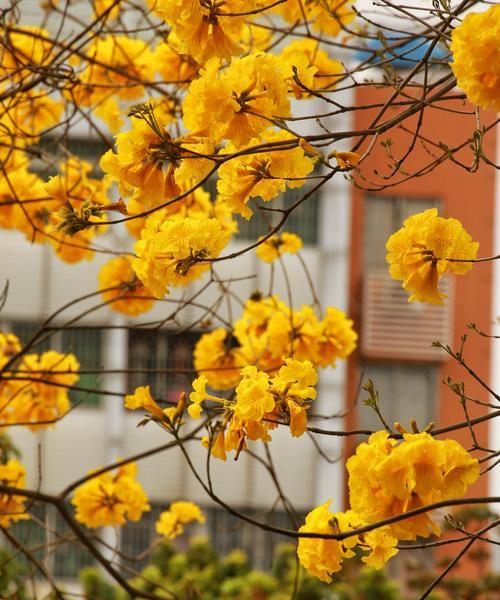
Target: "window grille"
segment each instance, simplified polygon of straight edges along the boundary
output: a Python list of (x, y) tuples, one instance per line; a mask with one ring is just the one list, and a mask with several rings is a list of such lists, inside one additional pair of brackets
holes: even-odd
[(155, 330), (136, 329), (129, 332), (129, 368), (135, 372), (130, 372), (128, 387), (131, 391), (141, 385), (149, 385), (154, 397), (168, 401), (177, 401), (182, 391), (190, 391), (190, 384), (189, 374), (169, 372), (170, 368), (184, 371), (192, 369), (193, 365), (192, 353), (199, 334), (192, 332), (186, 332), (179, 334)]
[[(54, 555), (53, 562), (53, 574), (55, 578), (77, 579), (79, 573), (81, 569), (96, 564), (94, 559), (86, 547), (85, 547), (76, 539), (74, 534), (57, 510), (55, 512), (54, 521), (54, 531), (53, 535), (57, 545)], [(96, 530), (90, 530), (80, 524), (86, 537), (91, 537), (97, 534)], [(74, 511), (73, 507), (68, 504), (68, 509), (72, 512)]]
[(437, 199), (415, 198), (417, 199), (377, 196), (368, 196), (365, 201), (363, 250), (362, 309), (360, 348), (364, 358), (423, 361), (438, 361), (446, 359), (446, 354), (431, 345), (436, 339), (445, 344), (450, 342), (452, 335), (453, 292), (451, 279), (446, 277), (440, 281), (440, 288), (448, 297), (443, 306), (408, 302), (408, 293), (402, 287), (400, 281), (393, 280), (389, 275), (386, 260), (386, 242), (390, 235), (397, 231), (407, 217), (433, 207), (439, 207), (440, 203)]
[[(206, 524), (208, 531), (209, 538), (217, 552), (222, 555), (227, 554), (236, 548), (244, 550), (247, 554), (253, 567), (268, 570), (272, 564), (272, 559), (277, 545), (283, 543), (283, 537), (275, 534), (271, 534), (241, 520), (227, 512), (218, 508), (205, 508), (204, 512), (207, 518)], [(264, 514), (248, 508), (240, 508), (241, 512), (268, 524), (284, 528), (291, 528), (291, 523), (286, 512), (279, 510)], [(298, 520), (302, 525), (305, 515), (298, 515)]]
[[(408, 429), (410, 419), (415, 418), (421, 430), (435, 418), (435, 412), (438, 377), (438, 367), (434, 364), (415, 364), (396, 362), (373, 363), (365, 361), (361, 366), (361, 371), (364, 383), (371, 378), (379, 394), (380, 409), (385, 419), (391, 427), (395, 422), (399, 422)], [(382, 429), (382, 424), (372, 409), (363, 406), (359, 408), (358, 425), (361, 429)]]
[[(62, 343), (61, 348), (62, 352), (70, 352), (74, 353), (80, 364), (80, 370), (98, 371), (102, 366), (102, 331), (98, 329), (64, 329), (62, 332)], [(80, 387), (97, 391), (93, 392), (87, 392), (74, 390), (70, 392), (70, 397), (73, 402), (81, 402), (88, 406), (99, 406), (101, 399), (98, 392), (100, 383), (100, 378), (99, 373), (95, 372), (86, 373), (82, 372), (76, 385)]]
[[(146, 566), (150, 557), (150, 553), (145, 553), (151, 546), (154, 540), (160, 536), (156, 533), (155, 524), (159, 517), (160, 513), (168, 509), (168, 503), (162, 504), (151, 504), (151, 511), (144, 513), (140, 521), (136, 522), (127, 522), (121, 529), (121, 538), (120, 549), (123, 556), (123, 565), (138, 572)], [(127, 569), (124, 569), (125, 574), (128, 575)]]

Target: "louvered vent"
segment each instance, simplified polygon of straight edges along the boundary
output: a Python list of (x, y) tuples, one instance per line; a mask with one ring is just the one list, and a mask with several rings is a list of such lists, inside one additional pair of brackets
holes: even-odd
[(452, 279), (445, 276), (440, 282), (440, 290), (447, 295), (444, 305), (434, 305), (408, 301), (408, 293), (401, 287), (401, 282), (392, 280), (386, 270), (371, 270), (366, 277), (363, 292), (363, 304), (361, 346), (362, 353), (365, 357), (372, 358), (407, 360), (438, 361), (446, 360), (447, 356), (443, 350), (431, 346), (432, 341), (437, 340), (444, 344), (449, 344), (451, 340), (453, 296)]

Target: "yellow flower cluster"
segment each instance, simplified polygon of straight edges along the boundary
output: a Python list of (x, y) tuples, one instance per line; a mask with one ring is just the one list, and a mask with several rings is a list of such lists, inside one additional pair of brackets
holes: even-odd
[[(308, 38), (294, 41), (285, 47), (280, 56), (287, 67), (287, 73), (286, 80), (290, 90), (297, 99), (307, 98), (311, 93), (307, 90), (332, 89), (344, 71), (341, 63), (330, 58), (325, 50), (320, 49), (318, 41)], [(293, 69), (297, 70), (297, 76), (294, 75)]]
[(344, 25), (346, 25), (354, 19), (355, 15), (352, 9), (352, 0), (308, 0), (306, 3), (301, 0), (286, 0), (285, 2), (278, 5), (275, 10), (285, 19), (292, 24), (300, 23), (306, 20), (311, 24), (312, 29), (322, 34), (327, 34), (331, 36), (336, 36)]
[(10, 360), (20, 352), (22, 347), (19, 338), (15, 335), (11, 333), (5, 333), (0, 330), (0, 370), (4, 367), (9, 360)]
[[(219, 178), (217, 186), (221, 201), (233, 211), (249, 219), (254, 212), (246, 205), (251, 198), (259, 197), (268, 202), (289, 188), (297, 188), (303, 186), (314, 167), (314, 161), (305, 154), (301, 146), (282, 150), (275, 149), (271, 152), (245, 153), (223, 164), (218, 170)], [(273, 132), (264, 134), (263, 138), (268, 142), (290, 142), (292, 138), (287, 132), (282, 131), (278, 133)], [(235, 148), (229, 144), (225, 151), (234, 152)]]
[(205, 176), (213, 165), (209, 160), (199, 156), (212, 153), (214, 147), (205, 138), (195, 135), (173, 138), (165, 127), (174, 121), (172, 113), (173, 108), (170, 102), (166, 100), (137, 106), (132, 113), (131, 129), (115, 136), (117, 153), (109, 150), (101, 157), (100, 166), (107, 175), (106, 181), (117, 183), (120, 194), (125, 198), (130, 198), (144, 208), (150, 208), (180, 194), (183, 187), (199, 180)]
[(200, 508), (192, 502), (184, 501), (178, 501), (171, 504), (168, 510), (161, 513), (156, 524), (156, 531), (160, 534), (171, 540), (176, 538), (184, 532), (184, 525), (196, 521), (204, 524), (205, 518)]
[[(2, 492), (0, 495), (0, 526), (9, 528), (10, 522), (29, 518), (24, 505), (27, 498)], [(5, 464), (0, 464), (0, 481), (3, 485), (15, 488), (25, 488), (25, 469), (23, 465), (16, 460), (11, 459)]]
[(500, 111), (500, 61), (499, 57), (500, 21), (500, 4), (490, 6), (484, 13), (471, 13), (467, 14), (460, 25), (453, 30), (452, 35), (451, 49), (453, 56), (452, 68), (457, 80), (458, 86), (464, 90), (471, 103), (486, 109), (490, 108), (496, 111)]
[[(316, 395), (317, 374), (311, 362), (287, 358), (285, 363), (273, 377), (251, 365), (244, 367), (241, 373), (241, 380), (236, 388), (234, 400), (222, 399), (207, 392), (206, 388), (208, 381), (206, 376), (202, 375), (193, 381), (193, 391), (190, 395), (191, 404), (188, 408), (189, 415), (193, 418), (200, 418), (202, 403), (207, 400), (220, 405), (222, 412), (222, 424), (211, 446), (211, 453), (218, 458), (226, 460), (226, 452), (234, 450), (239, 454), (246, 446), (245, 439), (270, 441), (268, 430), (275, 428), (279, 422), (289, 423), (292, 436), (299, 437), (304, 433), (307, 427), (307, 419), (306, 412)], [(211, 445), (207, 439), (204, 445)]]
[(262, 261), (270, 263), (274, 261), (279, 257), (285, 253), (295, 253), (302, 248), (302, 241), (300, 237), (293, 233), (283, 232), (284, 233), (273, 235), (256, 248), (256, 254)]
[[(305, 533), (340, 534), (440, 501), (463, 496), (469, 486), (476, 481), (479, 475), (479, 463), (456, 440), (435, 440), (429, 433), (405, 434), (401, 442), (391, 439), (387, 431), (380, 431), (371, 435), (367, 443), (359, 444), (355, 454), (347, 462), (350, 508), (347, 512), (333, 514), (328, 511), (330, 501), (316, 508), (306, 517), (306, 522), (298, 531)], [(313, 575), (324, 581), (331, 582), (331, 574), (340, 570), (342, 560), (353, 555), (354, 546), (370, 552), (361, 559), (370, 566), (379, 569), (398, 551), (396, 547), (399, 540), (410, 540), (440, 533), (439, 526), (427, 512), (374, 530), (359, 536), (353, 535), (341, 541), (330, 539), (300, 538), (297, 551), (301, 564)]]
[(53, 56), (53, 45), (46, 29), (32, 26), (17, 26), (14, 31), (6, 30), (6, 42), (0, 50), (0, 59), (1, 87), (7, 87), (9, 82), (25, 82), (32, 75), (39, 72), (40, 68), (51, 63)]
[[(45, 185), (45, 192), (52, 199), (50, 212), (38, 217), (44, 219), (47, 223), (45, 230), (48, 234), (49, 240), (59, 257), (66, 262), (74, 263), (84, 259), (89, 260), (93, 258), (94, 254), (90, 247), (94, 237), (104, 233), (106, 229), (105, 225), (96, 226), (91, 224), (103, 222), (102, 211), (113, 207), (107, 201), (107, 185), (104, 181), (91, 177), (92, 164), (73, 156), (60, 165), (61, 174), (51, 178)], [(71, 236), (70, 241), (65, 236)]]
[(136, 316), (150, 310), (154, 303), (154, 298), (151, 297), (151, 293), (137, 278), (132, 268), (130, 258), (123, 256), (108, 261), (100, 270), (99, 275), (99, 288), (102, 292), (103, 300), (108, 303), (111, 309), (129, 316)]
[(458, 220), (452, 218), (446, 219), (438, 216), (437, 209), (432, 208), (405, 219), (402, 229), (391, 235), (386, 245), (390, 276), (394, 279), (401, 280), (405, 290), (412, 292), (408, 301), (428, 302), (435, 304), (442, 304), (445, 295), (438, 291), (438, 281), (449, 270), (455, 274), (464, 274), (472, 268), (472, 262), (450, 262), (450, 259), (465, 261), (476, 258), (477, 251), (479, 246), (464, 229)]
[[(399, 443), (389, 437), (387, 432), (381, 431), (372, 435), (367, 442), (358, 446), (356, 454), (347, 461), (351, 507), (369, 524), (434, 502), (464, 495), (469, 485), (475, 482), (479, 475), (479, 463), (455, 440), (436, 440), (427, 433), (405, 434), (403, 442)], [(427, 513), (391, 525), (391, 533), (401, 540), (414, 540), (417, 536), (428, 537), (432, 532), (439, 533), (439, 527)]]
[(228, 389), (235, 386), (240, 376), (239, 369), (246, 365), (256, 365), (260, 370), (271, 371), (280, 367), (283, 363), (284, 358), (292, 356), (300, 360), (310, 360), (315, 367), (334, 366), (337, 360), (347, 358), (356, 347), (357, 335), (352, 326), (352, 321), (339, 309), (328, 307), (324, 318), (320, 321), (311, 307), (304, 304), (300, 310), (291, 309), (275, 295), (266, 298), (257, 296), (247, 301), (241, 318), (234, 323), (233, 332), (227, 332), (223, 327), (201, 336), (194, 350), (194, 368), (205, 375), (210, 386), (215, 389)]
[(81, 523), (90, 528), (123, 525), (127, 520), (136, 521), (141, 519), (143, 512), (151, 510), (146, 494), (140, 484), (135, 478), (137, 470), (136, 463), (128, 463), (117, 470), (116, 474), (106, 472), (90, 479), (77, 488), (71, 501), (76, 509), (76, 519)]
[(201, 63), (213, 57), (227, 58), (238, 53), (242, 50), (238, 43), (242, 36), (245, 20), (245, 14), (257, 7), (257, 0), (224, 0), (223, 2), (210, 0), (203, 2), (186, 2), (182, 0), (156, 0), (154, 7), (155, 12), (164, 19), (172, 28), (171, 37), (180, 53), (188, 54)]
[(264, 52), (257, 52), (240, 59), (233, 59), (229, 66), (221, 72), (219, 60), (213, 59), (208, 62), (198, 79), (193, 80), (183, 104), (185, 126), (192, 131), (199, 131), (205, 129), (208, 122), (212, 123), (209, 135), (214, 142), (229, 140), (235, 148), (239, 148), (255, 139), (259, 139), (263, 131), (269, 128), (275, 116), (286, 117), (290, 116), (290, 107), (283, 63), (278, 57)]
[[(2, 399), (0, 405), (0, 419), (4, 424), (23, 423), (33, 431), (50, 426), (53, 422), (62, 417), (68, 412), (70, 405), (68, 394), (69, 390), (79, 379), (78, 371), (79, 364), (75, 356), (70, 353), (62, 354), (55, 351), (48, 351), (41, 354), (25, 354), (16, 365), (16, 371), (5, 373), (5, 381), (2, 385)], [(11, 347), (18, 348), (18, 343), (13, 338), (12, 334), (8, 334), (11, 339)]]
[(78, 74), (78, 84), (66, 92), (72, 101), (79, 106), (88, 107), (104, 102), (110, 98), (117, 98), (127, 100), (136, 100), (143, 97), (145, 92), (143, 82), (153, 81), (155, 72), (152, 54), (148, 44), (143, 40), (131, 38), (125, 35), (108, 35), (94, 37), (86, 49), (86, 60), (82, 61), (83, 67)]
[[(341, 570), (343, 559), (355, 556), (354, 548), (358, 547), (363, 550), (368, 550), (369, 554), (361, 558), (370, 567), (380, 569), (388, 559), (397, 553), (397, 539), (390, 534), (387, 527), (383, 527), (362, 536), (353, 535), (341, 541), (330, 539), (300, 537), (297, 549), (300, 564), (312, 575), (325, 582), (331, 582), (331, 575)], [(333, 513), (328, 510), (331, 500), (316, 508), (307, 515), (304, 525), (299, 528), (300, 533), (316, 533), (328, 535), (349, 532), (366, 524), (354, 510)]]
[(217, 257), (229, 241), (231, 233), (217, 218), (194, 218), (190, 217), (166, 220), (162, 211), (157, 211), (148, 218), (145, 226), (141, 233), (141, 238), (134, 246), (137, 256), (132, 263), (134, 271), (143, 283), (156, 297), (161, 298), (168, 292), (168, 286), (185, 286), (210, 268), (210, 262), (202, 262), (206, 259)]

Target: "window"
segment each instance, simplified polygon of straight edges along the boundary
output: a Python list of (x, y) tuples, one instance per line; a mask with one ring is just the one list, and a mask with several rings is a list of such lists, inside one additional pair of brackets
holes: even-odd
[(374, 268), (386, 268), (386, 251), (385, 246), (388, 238), (402, 226), (404, 220), (411, 215), (433, 207), (440, 209), (441, 203), (437, 198), (413, 198), (369, 195), (365, 198), (364, 207), (363, 250), (363, 263), (364, 271)]
[[(204, 512), (207, 518), (206, 524), (209, 538), (219, 554), (224, 555), (236, 548), (244, 550), (248, 554), (250, 561), (254, 568), (268, 570), (271, 566), (274, 553), (276, 546), (283, 543), (284, 537), (266, 532), (240, 519), (224, 510), (217, 508), (205, 508)], [(241, 508), (241, 512), (258, 520), (274, 526), (290, 529), (291, 525), (287, 514), (283, 511), (279, 510), (264, 514), (251, 509)], [(306, 515), (298, 515), (298, 521), (302, 523)]]
[[(46, 565), (54, 576), (59, 578), (76, 579), (81, 569), (96, 563), (87, 549), (81, 545), (55, 507), (41, 504), (34, 504), (30, 509), (31, 519), (17, 522), (12, 525), (12, 533), (25, 549), (31, 552), (33, 556)], [(27, 565), (27, 559), (21, 553), (16, 558), (21, 562)], [(91, 537), (95, 532), (84, 528), (85, 535)], [(73, 514), (73, 508), (68, 504), (69, 511)]]
[(61, 351), (74, 353), (80, 364), (80, 369), (84, 371), (88, 370), (88, 373), (82, 372), (76, 386), (97, 391), (93, 392), (87, 392), (75, 390), (70, 392), (71, 401), (84, 403), (87, 406), (98, 406), (100, 403), (100, 397), (98, 393), (100, 378), (98, 371), (102, 366), (102, 331), (98, 329), (66, 329), (62, 331)]
[[(53, 576), (59, 578), (76, 579), (81, 569), (95, 564), (95, 561), (88, 549), (84, 546), (76, 539), (74, 534), (57, 510), (54, 510), (53, 521), (54, 525), (53, 529), (55, 533), (51, 534), (57, 544), (53, 559)], [(96, 530), (90, 530), (81, 525), (85, 536), (91, 538), (96, 534)], [(68, 508), (72, 514), (75, 509), (68, 504)]]
[[(155, 531), (155, 524), (158, 519), (161, 512), (167, 510), (167, 504), (151, 504), (151, 511), (144, 513), (140, 521), (136, 522), (127, 522), (121, 529), (121, 540), (120, 549), (123, 556), (123, 565), (135, 571), (139, 571), (147, 565), (150, 556), (150, 553), (144, 554), (147, 549), (149, 549), (154, 539), (160, 536)], [(128, 570), (124, 568), (125, 576), (129, 575)]]
[[(379, 196), (366, 196), (364, 207), (363, 267), (364, 289), (361, 341), (361, 349), (365, 358), (360, 368), (364, 382), (370, 378), (379, 392), (382, 414), (390, 425), (397, 421), (408, 428), (410, 418), (414, 417), (422, 429), (433, 419), (437, 392), (438, 370), (435, 353), (426, 355), (434, 338), (427, 339), (423, 326), (418, 329), (419, 336), (411, 333), (427, 306), (408, 304), (406, 293), (401, 294), (399, 283), (392, 281), (387, 271), (385, 244), (390, 235), (399, 229), (406, 217), (433, 207), (440, 208), (440, 200), (433, 198), (414, 198)], [(372, 410), (361, 406), (359, 411), (358, 426), (364, 429), (381, 429), (382, 425)], [(397, 294), (387, 293), (368, 294), (369, 289), (391, 289), (395, 282)], [(369, 282), (377, 275), (375, 288), (370, 288)], [(381, 361), (370, 361), (367, 356), (373, 358), (378, 355)], [(406, 358), (416, 361), (405, 363), (401, 361)], [(429, 363), (421, 362), (429, 359)]]
[[(421, 431), (435, 418), (435, 411), (438, 376), (438, 367), (433, 364), (419, 364), (391, 362), (377, 363), (364, 362), (360, 367), (364, 383), (368, 379), (372, 379), (379, 393), (381, 413), (391, 428), (394, 422), (399, 422), (408, 429), (410, 419), (415, 418)], [(383, 429), (382, 424), (372, 409), (361, 405), (359, 410), (358, 425), (361, 429)], [(366, 398), (366, 393), (362, 392), (361, 398)]]
[(139, 386), (146, 385), (150, 386), (152, 394), (157, 398), (176, 403), (182, 391), (191, 392), (189, 374), (189, 370), (193, 368), (192, 355), (199, 334), (192, 332), (176, 334), (164, 331), (136, 329), (129, 332), (129, 368), (134, 371), (130, 373), (128, 388), (132, 390)]
[[(268, 203), (258, 200), (252, 200), (249, 205), (255, 213), (250, 220), (237, 216), (239, 231), (238, 238), (242, 240), (255, 240), (269, 232), (270, 228), (276, 225), (283, 216), (279, 213), (263, 210), (259, 210), (258, 206), (274, 208), (289, 208), (306, 193), (307, 187), (299, 189), (288, 190), (279, 197)], [(306, 245), (317, 245), (318, 238), (319, 192), (316, 192), (293, 211), (288, 218), (282, 230), (294, 233), (300, 236)]]

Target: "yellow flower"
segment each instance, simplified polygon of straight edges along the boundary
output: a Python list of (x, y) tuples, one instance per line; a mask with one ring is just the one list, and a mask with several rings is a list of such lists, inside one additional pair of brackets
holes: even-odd
[(454, 61), (450, 63), (457, 80), (458, 86), (464, 90), (470, 102), (485, 109), (490, 108), (496, 111), (500, 111), (500, 65), (498, 41), (500, 37), (500, 5), (495, 4), (483, 13), (470, 13), (465, 16), (461, 24), (453, 30), (452, 35), (451, 49)]
[(154, 53), (154, 63), (162, 79), (166, 82), (173, 82), (179, 86), (188, 84), (190, 80), (194, 79), (198, 73), (199, 65), (188, 55), (177, 52), (174, 44), (164, 41), (159, 43)]
[(338, 309), (331, 307), (327, 307), (326, 315), (319, 325), (318, 344), (313, 362), (318, 366), (325, 367), (329, 365), (335, 365), (336, 359), (347, 359), (356, 347), (358, 336), (353, 327), (353, 321), (347, 318), (344, 312)]
[(130, 463), (118, 469), (116, 475), (106, 472), (98, 476), (93, 477), (77, 488), (71, 502), (76, 508), (75, 518), (89, 528), (122, 525), (128, 520), (137, 521), (142, 517), (142, 513), (151, 509), (141, 484), (135, 480), (136, 470), (136, 463)]
[(355, 15), (351, 8), (352, 0), (310, 0), (304, 3), (299, 0), (289, 0), (277, 6), (276, 10), (290, 23), (303, 22), (305, 19), (312, 24), (312, 28), (322, 34), (327, 34), (331, 36), (335, 36), (341, 31), (341, 26), (349, 23), (354, 19)]
[(241, 368), (246, 364), (242, 354), (234, 343), (236, 340), (225, 328), (218, 328), (211, 332), (203, 334), (196, 344), (194, 352), (194, 366), (197, 371), (203, 373), (207, 380), (207, 384), (214, 389), (221, 390), (233, 388), (238, 382), (240, 378)]
[(95, 16), (98, 17), (100, 16), (108, 9), (114, 4), (113, 8), (107, 12), (106, 16), (106, 20), (112, 20), (117, 18), (119, 14), (120, 10), (120, 0), (117, 2), (114, 0), (93, 0), (94, 12)]
[(284, 232), (281, 234), (274, 235), (257, 247), (256, 252), (258, 257), (265, 262), (272, 262), (286, 252), (295, 253), (302, 248), (302, 241), (300, 237), (292, 233)]
[[(254, 212), (246, 205), (251, 198), (259, 197), (268, 202), (289, 188), (297, 188), (303, 186), (307, 181), (307, 176), (313, 171), (314, 163), (312, 159), (305, 155), (303, 148), (299, 146), (281, 150), (277, 149), (270, 152), (261, 152), (253, 154), (243, 154), (222, 164), (218, 171), (219, 177), (217, 187), (221, 201), (227, 204), (231, 210), (249, 219)], [(294, 138), (285, 131), (267, 133), (263, 136), (266, 142), (289, 142), (295, 146)], [(224, 150), (230, 152), (235, 150), (230, 145)]]
[(306, 411), (310, 406), (304, 402), (309, 402), (316, 398), (316, 390), (313, 386), (317, 384), (317, 373), (310, 361), (301, 361), (288, 357), (285, 361), (285, 365), (280, 368), (277, 375), (271, 379), (272, 391), (277, 400), (280, 408), (288, 418), (290, 425), (290, 430), (293, 437), (298, 437), (306, 431), (307, 425), (307, 418)]
[(139, 408), (142, 408), (157, 418), (162, 419), (163, 415), (163, 411), (153, 398), (151, 395), (149, 386), (141, 386), (136, 388), (133, 395), (125, 395), (125, 407), (130, 410), (135, 410)]
[(98, 104), (93, 111), (94, 115), (102, 119), (108, 127), (111, 133), (116, 134), (121, 130), (125, 123), (121, 113), (119, 104), (115, 97), (109, 97)]
[(70, 405), (68, 393), (72, 385), (78, 381), (79, 377), (78, 372), (79, 364), (75, 356), (69, 352), (64, 354), (53, 351), (47, 351), (40, 355), (36, 354), (24, 355), (18, 367), (17, 373), (12, 375), (9, 384), (12, 390), (12, 396), (1, 400), (0, 411), (3, 421), (9, 423), (25, 423), (27, 427), (33, 431), (51, 426), (56, 420), (61, 418), (68, 412)]
[(31, 75), (38, 72), (40, 68), (51, 63), (53, 55), (53, 45), (51, 41), (51, 37), (47, 30), (38, 27), (30, 26), (16, 26), (16, 31), (11, 31), (9, 27), (5, 29), (6, 40), (0, 52), (0, 71), (3, 81), (4, 77), (8, 81), (20, 81), (25, 80)]
[(266, 413), (270, 413), (274, 408), (275, 403), (273, 395), (269, 392), (269, 378), (268, 374), (257, 370), (256, 367), (249, 365), (242, 370), (242, 379), (236, 388), (236, 403), (234, 407), (234, 412), (236, 416), (242, 420), (260, 421)]
[[(353, 556), (352, 548), (357, 544), (358, 540), (357, 536), (353, 536), (341, 542), (331, 539), (311, 538), (303, 537), (299, 538), (297, 553), (300, 563), (310, 574), (327, 583), (331, 582), (333, 573), (340, 571), (342, 567), (342, 560)], [(331, 513), (328, 508), (332, 501), (328, 499), (326, 503), (316, 508), (306, 516), (305, 524), (299, 528), (299, 532), (327, 534), (332, 534), (349, 531), (358, 526), (358, 522), (352, 511), (345, 513)]]
[(296, 98), (299, 99), (308, 97), (310, 94), (297, 83), (294, 78), (293, 68), (297, 69), (297, 76), (300, 83), (307, 88), (312, 89), (322, 89), (326, 88), (331, 89), (338, 80), (344, 71), (342, 64), (338, 61), (331, 59), (325, 51), (319, 48), (319, 44), (316, 40), (305, 38), (292, 42), (283, 49), (280, 55), (287, 66), (288, 73), (287, 80), (289, 87)]
[(192, 403), (188, 408), (188, 412), (191, 417), (195, 419), (200, 417), (202, 408), (201, 405), (204, 400), (210, 400), (224, 405), (224, 400), (223, 400), (206, 392), (206, 387), (208, 380), (205, 375), (202, 375), (193, 381), (192, 386), (194, 391), (190, 395), (189, 397)]
[(201, 523), (205, 523), (205, 518), (200, 508), (192, 502), (182, 501), (171, 503), (168, 510), (161, 513), (159, 519), (156, 523), (156, 531), (169, 539), (174, 539), (183, 533), (184, 529), (183, 525), (195, 521)]
[(388, 527), (383, 527), (364, 534), (364, 541), (371, 551), (368, 556), (363, 556), (361, 560), (369, 566), (376, 569), (380, 569), (384, 567), (385, 563), (393, 556), (399, 552), (396, 546), (398, 542), (397, 538), (391, 535)]
[[(12, 521), (15, 521), (29, 518), (24, 505), (26, 498), (1, 492), (0, 497), (0, 525), (3, 527), (9, 527)], [(25, 488), (25, 469), (23, 465), (16, 460), (11, 459), (5, 464), (0, 464), (0, 482), (4, 485), (16, 488)]]
[(112, 89), (118, 98), (125, 100), (137, 100), (144, 96), (145, 90), (142, 82), (149, 82), (154, 80), (154, 65), (152, 52), (146, 42), (140, 39), (135, 39), (122, 35), (94, 36), (86, 51), (88, 63), (78, 74), (78, 84), (64, 93), (76, 105), (90, 107), (110, 97)]
[(43, 243), (46, 239), (44, 232), (51, 209), (58, 203), (46, 199), (47, 195), (44, 189), (44, 182), (35, 174), (28, 171), (23, 164), (6, 171), (6, 176), (0, 174), (0, 227), (10, 229), (14, 228), (22, 232), (30, 242)]
[(150, 310), (154, 304), (154, 300), (151, 296), (151, 292), (138, 280), (132, 268), (128, 257), (123, 256), (112, 259), (102, 266), (99, 272), (99, 289), (109, 291), (102, 291), (103, 300), (108, 303), (111, 309), (130, 316), (136, 316)]
[(133, 269), (145, 286), (149, 288), (156, 297), (161, 298), (168, 292), (168, 286), (184, 286), (201, 276), (211, 265), (203, 259), (217, 257), (228, 242), (231, 234), (216, 218), (192, 218), (166, 219), (163, 211), (158, 211), (148, 217), (140, 239), (134, 246), (137, 256), (132, 263)]
[[(59, 258), (68, 263), (74, 263), (84, 259), (89, 260), (95, 255), (90, 246), (94, 237), (104, 233), (106, 229), (105, 225), (96, 226), (91, 223), (101, 223), (105, 220), (101, 213), (104, 207), (108, 205), (107, 190), (107, 183), (89, 176), (92, 169), (92, 165), (76, 156), (72, 156), (60, 165), (61, 174), (50, 178), (45, 185), (45, 194), (57, 201), (49, 204), (51, 210), (46, 210), (45, 218), (46, 222), (45, 231), (50, 242)], [(72, 220), (75, 216), (86, 225), (81, 230), (72, 226)]]
[(210, 122), (210, 135), (215, 143), (225, 139), (231, 141), (233, 145), (237, 149), (255, 139), (259, 139), (262, 133), (272, 124), (270, 120), (277, 116), (284, 117), (290, 116), (290, 107), (282, 62), (278, 57), (265, 53), (257, 52), (240, 59), (233, 59), (226, 69), (220, 70), (220, 62), (216, 58), (208, 62), (200, 77), (191, 83), (183, 105), (184, 125), (192, 131), (204, 130)]
[(22, 348), (21, 343), (19, 339), (15, 334), (11, 333), (5, 333), (0, 330), (0, 369), (13, 357), (20, 352)]
[(449, 262), (449, 258), (467, 261), (476, 257), (479, 246), (463, 228), (458, 220), (438, 217), (437, 209), (433, 208), (412, 216), (405, 220), (402, 228), (390, 237), (386, 244), (389, 273), (393, 279), (402, 280), (404, 288), (412, 293), (408, 300), (441, 304), (445, 295), (438, 291), (438, 280), (448, 271), (462, 275), (472, 268), (472, 262)]
[(238, 43), (241, 36), (246, 16), (230, 16), (236, 14), (251, 11), (257, 3), (253, 0), (226, 0), (222, 3), (211, 0), (202, 3), (182, 0), (156, 0), (153, 10), (168, 23), (172, 28), (176, 45), (180, 53), (190, 55), (201, 64), (212, 57), (228, 58), (241, 50)]
[(26, 144), (34, 144), (38, 142), (41, 134), (45, 131), (58, 125), (65, 105), (60, 101), (54, 99), (49, 96), (49, 92), (39, 88), (35, 91), (29, 91), (23, 94), (16, 95), (16, 101), (14, 105), (6, 109), (12, 124), (15, 134), (24, 140)]
[[(388, 438), (388, 432), (377, 432), (370, 437), (367, 443), (359, 445), (355, 454), (347, 462), (351, 506), (366, 523), (371, 523), (427, 505), (441, 500), (464, 495), (467, 489), (479, 476), (479, 468), (478, 461), (470, 456), (458, 443), (452, 440), (436, 440), (427, 433), (405, 434), (403, 440), (399, 443)], [(387, 535), (405, 540), (413, 540), (418, 536), (427, 537), (432, 533), (439, 533), (439, 527), (427, 512), (420, 515), (391, 525), (387, 531)]]

